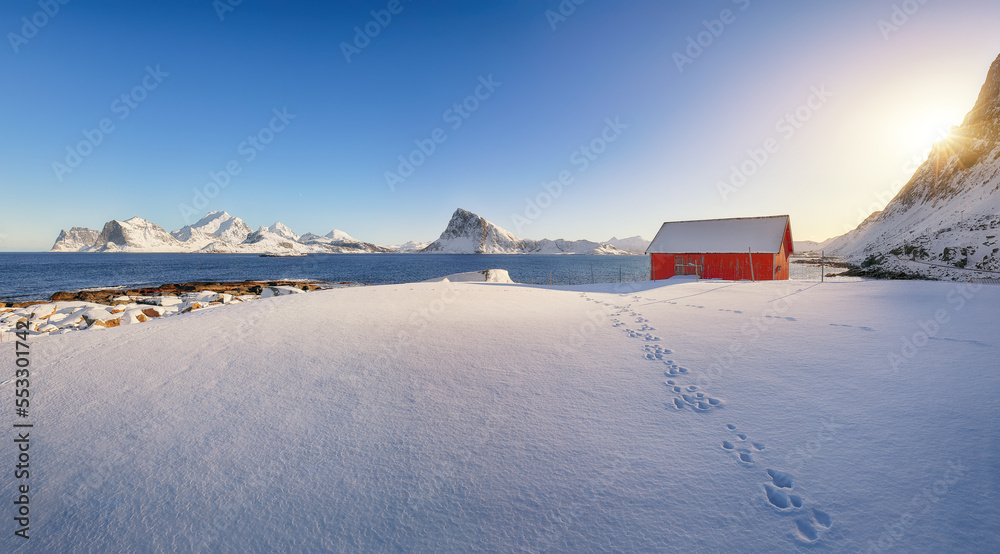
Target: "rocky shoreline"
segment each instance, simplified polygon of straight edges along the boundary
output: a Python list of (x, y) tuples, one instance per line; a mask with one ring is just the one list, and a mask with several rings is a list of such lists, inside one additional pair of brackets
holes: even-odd
[(141, 323), (154, 319), (168, 317), (231, 304), (249, 302), (264, 298), (302, 293), (341, 286), (351, 286), (355, 283), (332, 284), (314, 281), (293, 281), (289, 280), (249, 281), (235, 282), (198, 282), (165, 284), (153, 287), (99, 289), (70, 292), (61, 291), (52, 295), (48, 301), (16, 302), (0, 304), (0, 342), (6, 342), (7, 336), (22, 332), (35, 335), (55, 334)]
[[(54, 302), (78, 301), (109, 305), (128, 302), (124, 300), (115, 300), (124, 297), (176, 295), (202, 291), (228, 294), (233, 296), (250, 295), (260, 295), (265, 287), (283, 286), (300, 288), (306, 292), (329, 287), (330, 284), (319, 281), (304, 281), (282, 280), (260, 281), (247, 280), (235, 282), (219, 282), (211, 281), (203, 282), (169, 283), (151, 287), (92, 289), (77, 291), (60, 291), (52, 294), (48, 300), (41, 300), (18, 302), (0, 302), (0, 308), (19, 308)], [(339, 285), (351, 284), (346, 282)]]

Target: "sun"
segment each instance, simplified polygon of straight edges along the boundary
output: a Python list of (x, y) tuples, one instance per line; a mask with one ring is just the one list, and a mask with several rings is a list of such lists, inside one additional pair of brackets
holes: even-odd
[(954, 136), (955, 127), (960, 124), (965, 115), (958, 109), (939, 109), (927, 112), (910, 120), (904, 130), (905, 141), (908, 147), (915, 155), (927, 156), (935, 146), (950, 141)]

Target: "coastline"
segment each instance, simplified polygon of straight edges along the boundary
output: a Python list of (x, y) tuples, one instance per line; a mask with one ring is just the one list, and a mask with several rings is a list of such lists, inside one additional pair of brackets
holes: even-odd
[(71, 292), (61, 291), (52, 295), (48, 301), (8, 302), (0, 303), (0, 342), (9, 342), (20, 324), (28, 326), (27, 333), (31, 335), (62, 334), (69, 332), (134, 324), (221, 306), (254, 301), (264, 298), (309, 292), (331, 288), (361, 285), (347, 282), (337, 284), (293, 280), (251, 281), (235, 282), (206, 282), (170, 283), (152, 287), (128, 288), (94, 288)]

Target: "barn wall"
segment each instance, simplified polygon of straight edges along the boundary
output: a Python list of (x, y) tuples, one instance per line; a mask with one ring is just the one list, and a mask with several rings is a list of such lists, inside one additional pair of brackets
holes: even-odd
[[(699, 276), (706, 279), (715, 278), (729, 280), (751, 280), (750, 253), (707, 253), (705, 254), (651, 254), (651, 277), (655, 280), (667, 279), (675, 275), (675, 268), (678, 261), (685, 264), (696, 263), (699, 267)], [(787, 254), (755, 253), (752, 256), (753, 270), (752, 275), (755, 280), (788, 279)]]
[(778, 254), (774, 255), (774, 272), (776, 280), (789, 280), (789, 265), (790, 261), (789, 257), (789, 253), (784, 244), (783, 244)]
[(675, 257), (671, 254), (651, 254), (651, 280), (658, 280), (667, 279), (674, 276), (675, 262)]

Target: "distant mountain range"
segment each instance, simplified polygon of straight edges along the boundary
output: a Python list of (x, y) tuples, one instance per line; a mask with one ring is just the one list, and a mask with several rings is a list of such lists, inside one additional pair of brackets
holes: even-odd
[(855, 230), (815, 245), (815, 249), (845, 256), (874, 275), (920, 275), (941, 278), (968, 278), (978, 275), (1000, 272), (1000, 246), (997, 239), (1000, 234), (1000, 56), (992, 64), (977, 101), (960, 126), (953, 128), (950, 136), (935, 145), (927, 160), (885, 208), (870, 215)]
[(343, 231), (335, 229), (323, 236), (310, 233), (299, 235), (280, 222), (253, 230), (241, 219), (222, 211), (213, 211), (194, 224), (169, 232), (147, 220), (137, 217), (122, 221), (108, 221), (100, 231), (79, 227), (61, 231), (51, 250), (55, 252), (186, 252), (209, 253), (249, 253), (283, 255), (322, 253), (405, 253), (412, 252), (477, 254), (617, 254), (642, 253), (650, 241), (637, 237), (600, 243), (583, 240), (540, 240), (522, 239), (471, 212), (458, 208), (439, 239), (431, 243), (411, 242), (396, 246), (381, 246), (356, 239)]

